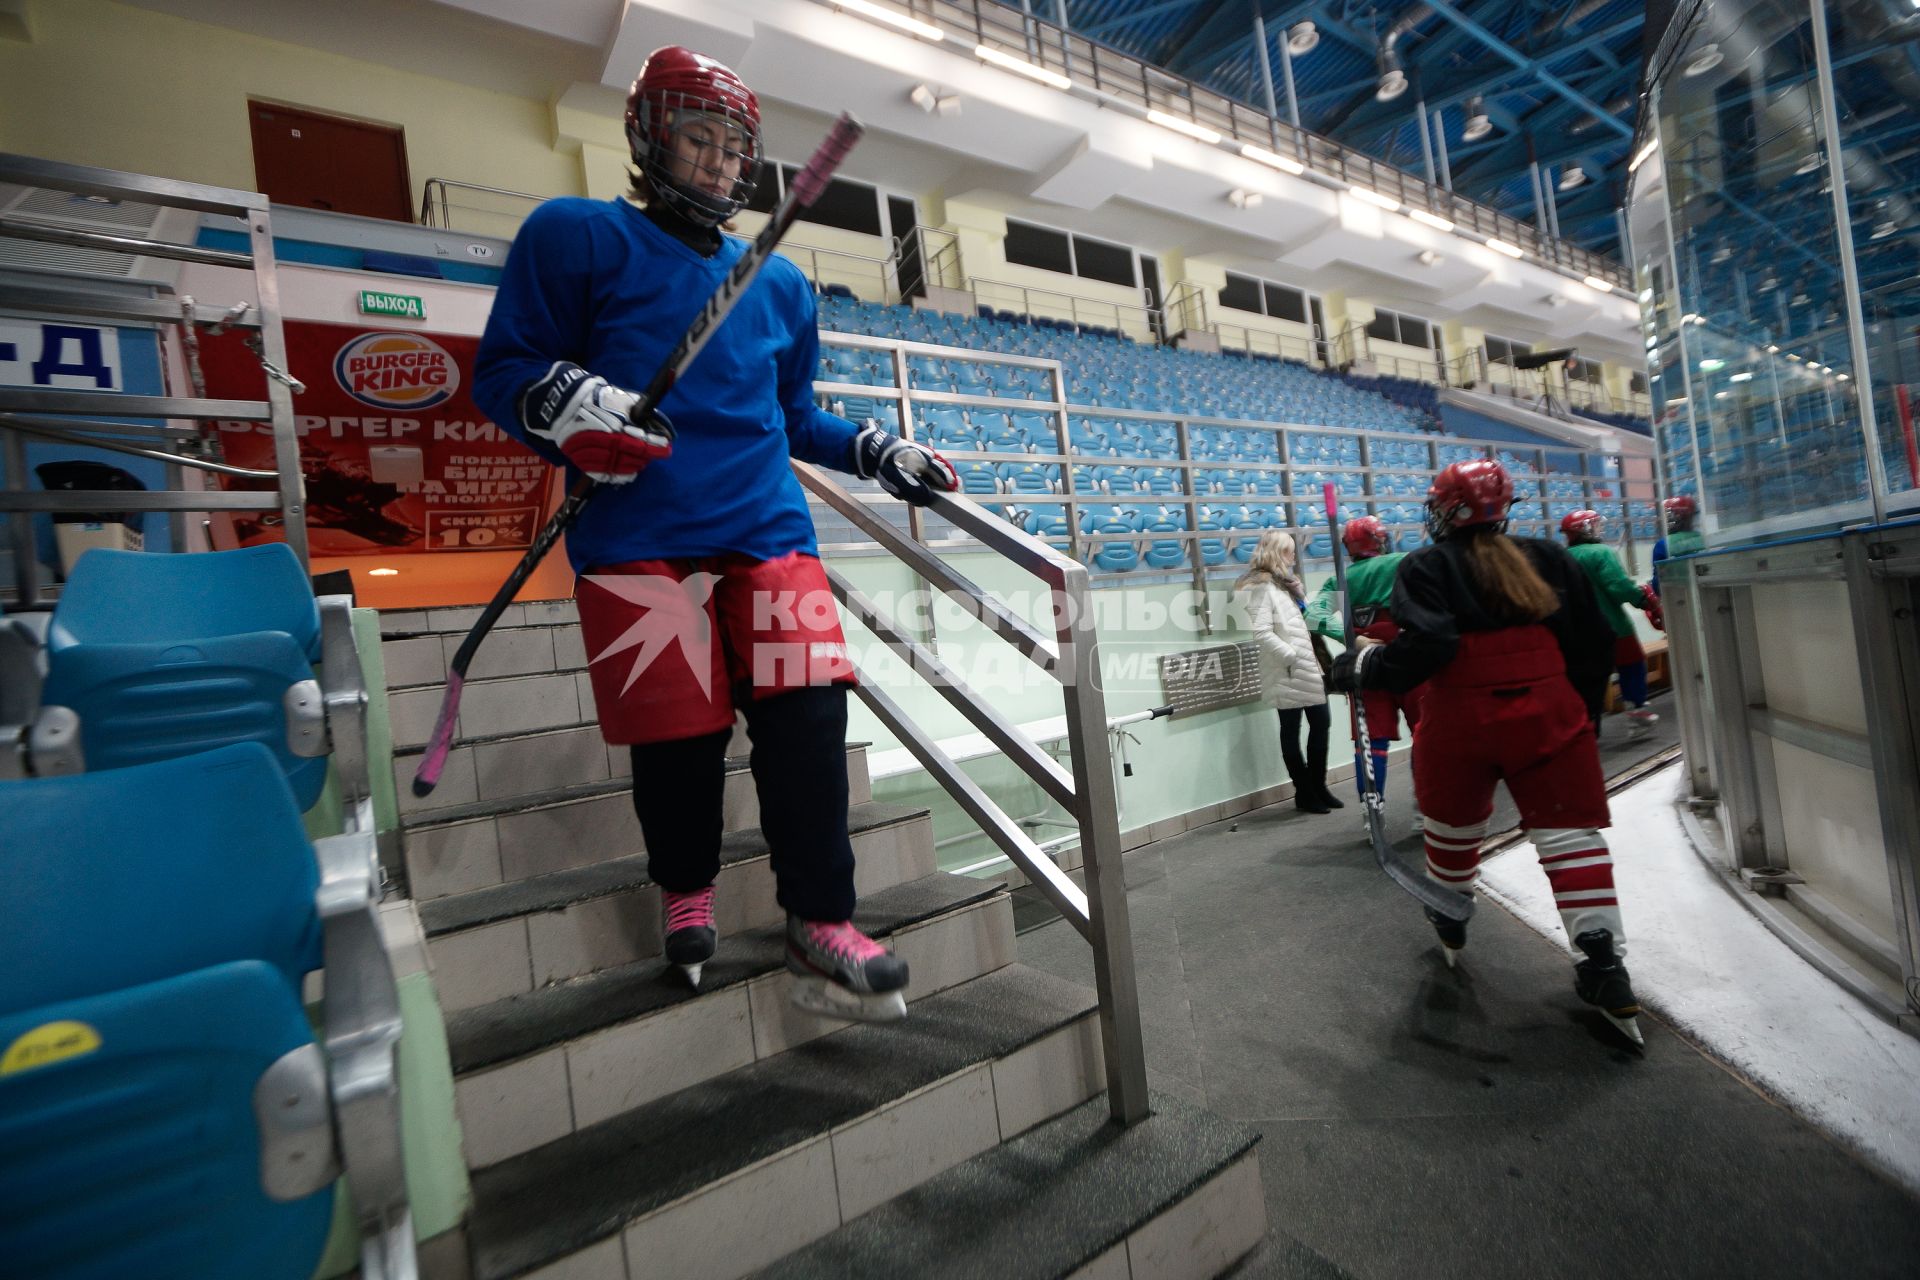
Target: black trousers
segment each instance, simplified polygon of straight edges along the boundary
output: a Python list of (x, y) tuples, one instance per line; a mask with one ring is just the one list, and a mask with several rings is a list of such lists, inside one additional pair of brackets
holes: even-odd
[[(854, 907), (854, 859), (847, 828), (849, 792), (846, 770), (847, 689), (843, 685), (805, 687), (759, 701), (742, 700), (752, 746), (750, 760), (780, 906), (806, 919), (831, 922), (849, 919)], [(719, 871), (727, 730), (699, 737), (631, 746), (634, 805), (647, 846), (650, 878), (664, 889), (691, 893), (712, 884)]]
[[(1298, 795), (1303, 789), (1303, 785), (1324, 790), (1326, 780), (1330, 726), (1330, 711), (1327, 703), (1323, 702), (1303, 708), (1279, 708), (1281, 750), (1286, 769)], [(1303, 761), (1299, 740), (1300, 727), (1303, 717), (1307, 726), (1306, 754)]]

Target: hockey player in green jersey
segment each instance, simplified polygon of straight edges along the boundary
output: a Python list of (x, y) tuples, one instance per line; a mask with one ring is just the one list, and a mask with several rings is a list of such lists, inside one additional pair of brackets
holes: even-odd
[(1662, 503), (1666, 521), (1666, 534), (1656, 542), (1652, 553), (1653, 569), (1650, 585), (1656, 597), (1661, 593), (1659, 574), (1661, 561), (1696, 554), (1704, 549), (1704, 539), (1694, 528), (1698, 508), (1696, 500), (1691, 495), (1681, 494), (1667, 499)]
[[(1386, 643), (1399, 633), (1388, 611), (1398, 567), (1406, 554), (1389, 550), (1390, 538), (1379, 518), (1369, 515), (1347, 521), (1341, 539), (1352, 561), (1347, 572), (1348, 590), (1352, 597), (1355, 623), (1361, 635)], [(1403, 696), (1379, 688), (1361, 692), (1369, 737), (1366, 759), (1360, 756), (1356, 742), (1356, 787), (1364, 792), (1361, 783), (1370, 761), (1374, 784), (1383, 796), (1390, 744), (1398, 739), (1398, 721), (1404, 714), (1410, 735), (1418, 717), (1418, 687)], [(1305, 610), (1307, 625), (1316, 634), (1332, 637), (1351, 648), (1353, 640), (1345, 635), (1334, 579), (1328, 578)]]
[(1560, 528), (1572, 554), (1592, 584), (1615, 636), (1615, 663), (1622, 700), (1626, 703), (1630, 741), (1648, 737), (1659, 716), (1647, 709), (1647, 665), (1644, 651), (1622, 605), (1631, 605), (1647, 612), (1657, 627), (1663, 625), (1657, 597), (1651, 587), (1633, 583), (1613, 551), (1605, 545), (1605, 518), (1594, 510), (1578, 510), (1563, 517)]

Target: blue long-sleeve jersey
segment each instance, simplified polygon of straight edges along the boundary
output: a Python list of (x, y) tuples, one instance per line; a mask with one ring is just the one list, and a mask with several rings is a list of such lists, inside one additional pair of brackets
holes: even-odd
[[(788, 457), (850, 471), (856, 427), (813, 403), (813, 373), (819, 356), (816, 310), (810, 283), (790, 261), (774, 255), (660, 405), (676, 429), (672, 456), (649, 466), (630, 485), (601, 485), (568, 535), (569, 558), (577, 571), (629, 561), (739, 553), (767, 560), (794, 551), (817, 552), (813, 525)], [(566, 198), (545, 202), (528, 218), (514, 240), (476, 360), (474, 400), (497, 424), (556, 464), (567, 465), (561, 452), (529, 434), (520, 416), (520, 395), (557, 361), (572, 362), (635, 394), (642, 391), (747, 246), (729, 236), (709, 259), (675, 239), (629, 202)]]

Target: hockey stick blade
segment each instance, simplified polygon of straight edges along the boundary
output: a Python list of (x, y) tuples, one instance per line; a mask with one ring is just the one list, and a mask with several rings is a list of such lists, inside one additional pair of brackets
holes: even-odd
[[(1370, 740), (1366, 723), (1363, 697), (1357, 689), (1349, 697), (1368, 837), (1378, 864), (1388, 878), (1430, 910), (1454, 922), (1465, 922), (1473, 915), (1476, 899), (1446, 887), (1404, 866), (1391, 852), (1384, 825), (1384, 799), (1374, 783), (1371, 767)], [(1352, 599), (1349, 594), (1333, 483), (1323, 484), (1323, 496), (1331, 540), (1337, 591), (1341, 600), (1344, 630), (1350, 645), (1359, 642)]]
[[(851, 114), (841, 114), (805, 166), (790, 179), (787, 196), (693, 320), (667, 361), (659, 368), (630, 414), (631, 421), (645, 421), (723, 322), (802, 211), (820, 196), (865, 129)], [(437, 786), (453, 743), (466, 674), (481, 643), (546, 554), (574, 522), (598, 485), (584, 474), (575, 480), (564, 503), (538, 534), (464, 638), (453, 659), (435, 726), (411, 785), (416, 797), (426, 797)]]

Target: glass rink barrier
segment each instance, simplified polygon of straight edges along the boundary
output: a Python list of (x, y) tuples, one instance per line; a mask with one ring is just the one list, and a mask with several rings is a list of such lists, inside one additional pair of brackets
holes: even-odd
[(1920, 1030), (1920, 841), (1920, 639), (1915, 623), (1920, 564), (1920, 215), (1920, 73), (1913, 58), (1920, 7), (1860, 0), (1714, 0), (1678, 8), (1649, 62), (1628, 193), (1630, 256), (1641, 307), (1666, 522), (1657, 548), (1697, 844), (1754, 891), (1741, 897), (1790, 944), (1899, 1026)]

